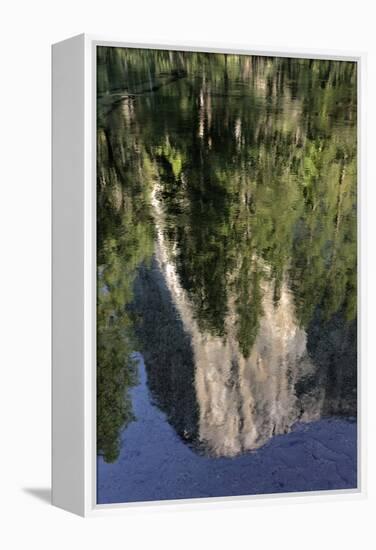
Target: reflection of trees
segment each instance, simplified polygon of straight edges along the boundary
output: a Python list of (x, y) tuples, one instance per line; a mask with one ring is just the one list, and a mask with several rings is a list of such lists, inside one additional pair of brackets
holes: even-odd
[(133, 419), (131, 404), (126, 390), (135, 382), (136, 374), (130, 353), (135, 350), (133, 328), (134, 321), (127, 308), (133, 298), (133, 283), (138, 265), (151, 256), (153, 239), (152, 226), (145, 206), (148, 194), (148, 186), (140, 179), (140, 174), (147, 176), (149, 181), (152, 175), (147, 157), (138, 148), (136, 134), (130, 131), (129, 106), (124, 106), (123, 116), (119, 117), (119, 113), (103, 127), (98, 126), (98, 202), (97, 260), (98, 270), (97, 317), (97, 450), (109, 462), (116, 460), (119, 450), (118, 438), (120, 429)]
[(251, 357), (263, 316), (263, 288), (273, 288), (274, 305), (277, 309), (284, 284), (292, 288), (298, 325), (317, 341), (317, 327), (329, 327), (346, 324), (343, 334), (354, 336), (354, 321), (356, 313), (356, 64), (348, 62), (305, 60), (129, 49), (99, 48), (98, 67), (98, 372), (98, 420), (108, 417), (98, 429), (98, 449), (114, 457), (117, 450), (104, 451), (106, 436), (116, 450), (116, 434), (131, 417), (130, 406), (120, 398), (132, 382), (132, 364), (123, 365), (132, 348), (133, 319), (127, 306), (133, 301), (133, 283), (138, 266), (151, 256), (153, 238), (151, 226), (149, 191), (154, 182), (158, 182), (157, 200), (163, 205), (164, 239), (182, 287), (189, 297), (199, 329), (215, 338), (229, 339), (229, 323), (233, 327), (243, 359)]
[[(156, 97), (135, 104), (136, 115), (143, 129), (142, 136), (151, 159), (157, 162), (163, 200), (165, 205), (168, 237), (175, 250), (175, 259), (183, 286), (189, 292), (202, 328), (218, 335), (224, 334), (230, 289), (237, 296), (239, 337), (249, 342), (242, 347), (247, 355), (258, 323), (260, 299), (256, 282), (261, 275), (255, 257), (267, 263), (276, 282), (276, 301), (283, 274), (287, 271), (296, 296), (296, 306), (300, 321), (304, 327), (320, 304), (327, 317), (344, 307), (348, 319), (354, 319), (356, 296), (355, 273), (356, 224), (355, 215), (356, 187), (356, 72), (354, 63), (304, 60), (259, 58), (167, 52), (148, 52), (156, 76), (159, 68), (185, 67), (188, 77), (175, 86), (162, 88)], [(128, 66), (136, 66), (137, 53), (132, 51), (132, 60), (125, 51)]]

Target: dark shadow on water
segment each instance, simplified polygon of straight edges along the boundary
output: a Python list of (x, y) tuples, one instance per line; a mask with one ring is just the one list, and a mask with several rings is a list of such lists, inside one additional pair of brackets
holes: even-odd
[(136, 325), (136, 332), (141, 345), (148, 377), (148, 385), (155, 403), (167, 416), (168, 420), (185, 443), (192, 443), (196, 440), (198, 431), (198, 409), (195, 390), (194, 375), (194, 359), (190, 335), (185, 332), (183, 324), (174, 304), (156, 259), (154, 257), (150, 266), (140, 265), (134, 287), (134, 300), (132, 306), (132, 310), (141, 321)]
[(28, 494), (46, 503), (51, 504), (52, 497), (52, 493), (51, 488), (23, 488), (23, 491)]

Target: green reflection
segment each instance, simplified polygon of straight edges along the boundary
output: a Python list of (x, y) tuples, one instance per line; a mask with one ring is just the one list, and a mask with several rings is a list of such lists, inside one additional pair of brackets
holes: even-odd
[(168, 254), (176, 267), (181, 285), (187, 291), (200, 331), (226, 339), (229, 328), (234, 327), (241, 353), (248, 358), (257, 336), (262, 315), (263, 280), (273, 282), (275, 303), (279, 303), (281, 284), (286, 280), (293, 295), (298, 323), (307, 330), (313, 321), (325, 323), (336, 315), (344, 326), (354, 321), (356, 312), (356, 64), (349, 62), (275, 58), (99, 47), (98, 53), (98, 450), (109, 462), (117, 459), (119, 431), (133, 419), (127, 389), (136, 381), (130, 353), (145, 346), (141, 338), (136, 344), (135, 337), (140, 320), (130, 306), (134, 300), (133, 286), (139, 266), (149, 262), (154, 250), (156, 218), (152, 193), (163, 208), (163, 232)]
[(134, 320), (127, 308), (133, 298), (133, 284), (137, 267), (152, 256), (153, 228), (147, 206), (150, 189), (148, 182), (154, 176), (148, 157), (140, 147), (136, 128), (124, 110), (123, 116), (107, 116), (104, 124), (98, 123), (97, 160), (97, 299), (97, 449), (107, 462), (116, 461), (119, 451), (119, 431), (133, 419), (131, 403), (128, 394), (128, 388), (134, 384), (137, 378), (131, 355), (136, 348), (133, 328)]

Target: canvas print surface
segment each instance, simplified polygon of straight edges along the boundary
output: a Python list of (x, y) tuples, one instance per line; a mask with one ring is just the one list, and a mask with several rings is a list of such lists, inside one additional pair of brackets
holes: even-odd
[(98, 504), (221, 496), (248, 495), (356, 488), (357, 484), (357, 69), (355, 62), (107, 47), (97, 47), (97, 500)]

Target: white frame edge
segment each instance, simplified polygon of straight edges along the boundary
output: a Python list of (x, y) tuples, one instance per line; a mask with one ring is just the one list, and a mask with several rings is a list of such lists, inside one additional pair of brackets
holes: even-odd
[[(366, 494), (366, 308), (366, 280), (365, 255), (367, 247), (366, 236), (365, 94), (366, 53), (316, 50), (276, 49), (213, 43), (132, 43), (83, 34), (52, 45), (52, 182), (53, 239), (52, 272), (53, 276), (52, 293), (52, 496), (52, 504), (83, 516), (93, 516), (123, 513), (125, 509), (134, 511), (175, 509), (183, 507), (209, 508), (305, 502), (323, 502), (364, 498)], [(357, 62), (358, 71), (358, 489), (248, 496), (100, 505), (96, 504), (96, 46), (162, 49), (271, 56), (342, 60)]]

